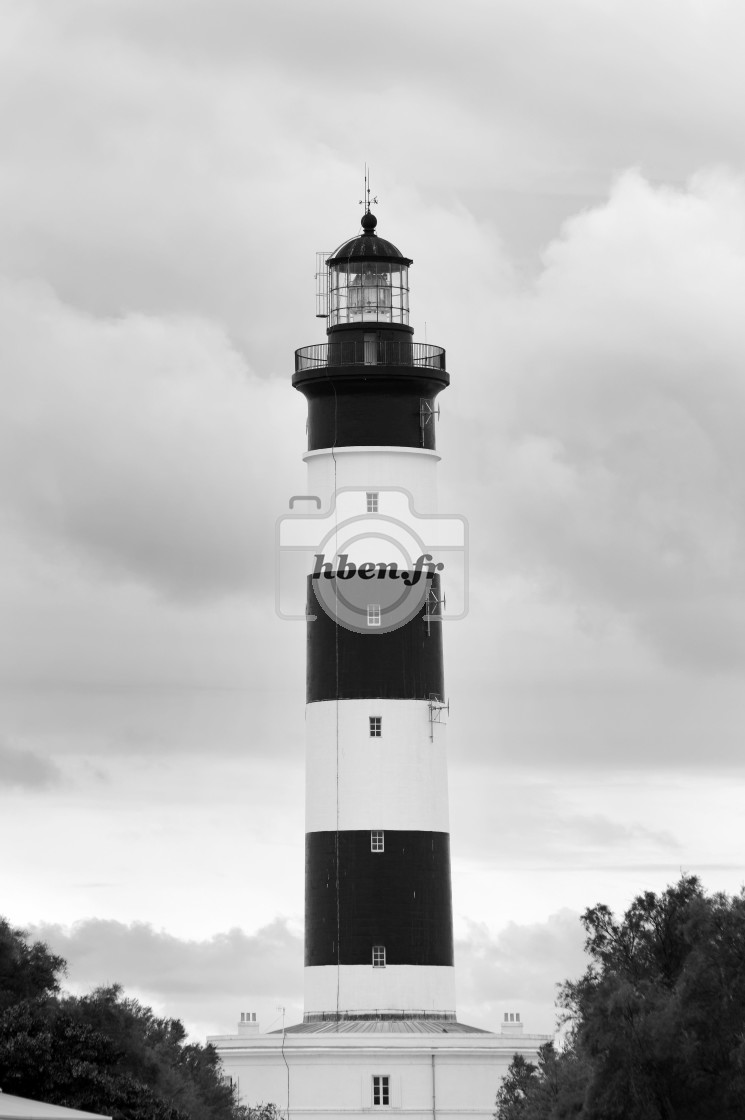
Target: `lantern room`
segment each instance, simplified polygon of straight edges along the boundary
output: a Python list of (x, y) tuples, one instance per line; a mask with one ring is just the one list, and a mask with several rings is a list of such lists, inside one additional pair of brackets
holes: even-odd
[(376, 235), (377, 218), (368, 210), (361, 219), (362, 233), (341, 245), (325, 262), (328, 270), (328, 330), (364, 324), (389, 325), (393, 327), (407, 327), (409, 320), (408, 268), (412, 261), (404, 257), (392, 243)]

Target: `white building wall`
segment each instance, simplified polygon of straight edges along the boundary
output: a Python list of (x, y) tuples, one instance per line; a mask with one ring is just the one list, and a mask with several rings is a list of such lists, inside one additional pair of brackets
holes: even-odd
[(307, 466), (308, 493), (320, 496), (325, 509), (335, 490), (351, 487), (369, 490), (392, 488), (408, 490), (415, 499), (415, 508), (418, 513), (435, 513), (437, 509), (436, 466), (441, 457), (435, 452), (418, 448), (357, 446), (312, 451), (303, 456)]
[[(391, 1112), (416, 1120), (492, 1120), (497, 1090), (516, 1051), (535, 1061), (538, 1048), (548, 1036), (514, 1036), (494, 1034), (433, 1035), (401, 1034), (337, 1034), (320, 1035), (265, 1035), (248, 1044), (238, 1037), (209, 1038), (221, 1056), (225, 1073), (238, 1079), (242, 1104), (275, 1103), (288, 1120), (331, 1118), (342, 1120)], [(377, 1074), (390, 1076), (393, 1094), (390, 1108), (372, 1106), (372, 1076)]]
[(338, 1006), (339, 1012), (369, 1013), (373, 1015), (377, 1012), (415, 1011), (455, 1013), (455, 980), (453, 967), (414, 965), (388, 965), (384, 968), (361, 965), (330, 965), (304, 968), (304, 1006), (306, 1014), (318, 1014)]
[[(389, 829), (449, 832), (449, 826), (445, 723), (431, 723), (427, 701), (391, 699), (350, 699), (309, 704), (306, 709), (306, 832), (360, 829)], [(370, 737), (369, 720), (372, 715), (382, 717), (381, 737)]]

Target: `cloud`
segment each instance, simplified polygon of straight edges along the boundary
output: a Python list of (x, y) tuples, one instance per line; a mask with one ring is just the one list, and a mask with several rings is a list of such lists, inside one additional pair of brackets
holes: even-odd
[[(444, 316), (453, 376), (441, 427), (446, 508), (463, 510), (471, 519), (473, 618), (447, 634), (451, 678), (465, 700), (457, 719), (475, 724), (468, 744), (484, 742), (484, 680), (499, 698), (500, 715), (526, 707), (508, 679), (518, 666), (542, 704), (521, 712), (520, 749), (550, 756), (560, 741), (565, 758), (700, 758), (710, 724), (699, 688), (679, 691), (655, 674), (655, 663), (682, 674), (732, 672), (745, 655), (742, 375), (745, 342), (737, 294), (745, 274), (742, 180), (723, 170), (698, 175), (684, 190), (654, 186), (635, 171), (621, 177), (605, 202), (572, 219), (545, 252), (543, 272), (528, 288), (512, 274), (496, 232), (457, 207), (447, 212), (433, 204), (411, 219), (414, 241), (434, 223), (448, 263), (473, 280), (473, 289), (445, 283), (438, 269), (423, 271), (419, 292), (437, 320)], [(262, 615), (271, 616), (273, 523), (301, 479), (303, 401), (286, 382), (257, 376), (221, 321), (183, 312), (98, 316), (67, 303), (44, 284), (8, 280), (0, 286), (0, 348), (6, 406), (0, 421), (1, 496), (8, 534), (21, 538), (9, 600), (44, 606), (28, 659), (46, 663), (56, 640), (72, 667), (77, 646), (97, 628), (116, 635), (127, 621), (130, 660), (150, 664), (135, 648), (137, 633), (156, 643), (159, 663), (174, 674), (222, 682), (236, 639), (217, 615), (194, 617), (190, 629), (150, 611), (150, 593), (199, 604), (234, 595), (248, 596), (258, 609), (248, 622), (256, 651), (274, 643)], [(724, 698), (724, 718), (705, 757), (738, 750), (739, 702)], [(197, 674), (184, 666), (202, 631), (211, 639)], [(44, 598), (53, 582), (71, 600), (65, 613)], [(563, 693), (549, 692), (539, 675), (563, 679), (575, 672)], [(129, 581), (143, 590), (137, 602), (112, 589)], [(48, 633), (52, 616), (65, 619), (58, 635)], [(107, 653), (116, 677), (119, 641)], [(609, 659), (602, 680), (590, 679), (602, 662)], [(649, 674), (645, 692), (636, 686), (640, 672)]]
[[(537, 5), (465, 3), (467, 36), (454, 29), (452, 12), (413, 0), (405, 9), (387, 0), (376, 15), (376, 33), (387, 42), (375, 65), (359, 72), (357, 46), (369, 33), (367, 12), (342, 9), (337, 0), (285, 5), (289, 20), (270, 7), (249, 14), (237, 0), (91, 3), (79, 0), (52, 8), (28, 2), (6, 17), (0, 108), (5, 160), (0, 195), (0, 244), (4, 268), (15, 276), (44, 276), (66, 302), (106, 316), (136, 308), (153, 315), (177, 312), (207, 316), (226, 324), (258, 370), (278, 370), (277, 331), (293, 339), (311, 299), (313, 249), (353, 231), (363, 161), (371, 162), (384, 211), (415, 236), (418, 260), (423, 260), (439, 215), (458, 206), (471, 210), (485, 229), (501, 224), (503, 235), (534, 268), (539, 246), (561, 218), (604, 196), (612, 173), (638, 163), (652, 178), (678, 181), (714, 159), (740, 159), (740, 120), (736, 109), (744, 81), (736, 45), (742, 36), (742, 13), (719, 9), (705, 36), (691, 7), (676, 12), (676, 35), (670, 37), (667, 16), (638, 1), (613, 14), (579, 0)], [(699, 77), (716, 48), (716, 78), (702, 83)], [(374, 100), (376, 130), (357, 128)], [(434, 171), (420, 151), (447, 151)], [(318, 67), (318, 49), (335, 60), (332, 67)], [(417, 119), (418, 146), (411, 147), (409, 121)]]
[(457, 940), (456, 953), (458, 984), (461, 1001), (467, 1005), (478, 1004), (490, 1007), (511, 1000), (524, 1000), (531, 1003), (553, 1003), (556, 984), (579, 975), (587, 966), (584, 950), (585, 935), (577, 913), (564, 908), (541, 922), (526, 924), (511, 922), (494, 935), (482, 924), (468, 923), (466, 936)]
[[(700, 83), (686, 81), (709, 57), (697, 12), (680, 13), (674, 46), (662, 18), (633, 4), (614, 16), (573, 1), (536, 19), (526, 5), (470, 6), (473, 30), (458, 61), (470, 79), (443, 85), (438, 58), (452, 59), (452, 20), (417, 4), (396, 15), (397, 32), (379, 68), (361, 77), (348, 45), (365, 32), (365, 14), (293, 5), (293, 33), (267, 8), (244, 35), (246, 14), (237, 2), (92, 5), (82, 0), (52, 15), (34, 4), (17, 12), (7, 31), (15, 46), (4, 74), (7, 107), (24, 91), (24, 120), (10, 108), (0, 238), (4, 268), (12, 278), (43, 277), (55, 294), (18, 320), (37, 342), (47, 377), (31, 376), (20, 406), (31, 420), (18, 428), (48, 477), (34, 507), (56, 505), (57, 527), (101, 561), (171, 592), (211, 594), (246, 585), (262, 557), (246, 538), (238, 479), (265, 487), (297, 461), (302, 435), (302, 403), (284, 381), (262, 390), (268, 371), (288, 370), (294, 340), (303, 344), (311, 307), (311, 260), (318, 238), (341, 238), (339, 198), (360, 194), (346, 124), (361, 117), (374, 83), (379, 124), (409, 104), (420, 124), (452, 153), (425, 185), (406, 130), (382, 127), (389, 206), (409, 239), (403, 246), (431, 271), (413, 274), (417, 326), (443, 329), (454, 363), (454, 387), (443, 405), (451, 427), (449, 471), (459, 493), (481, 475), (480, 510), (494, 510), (477, 563), (498, 544), (502, 575), (531, 574), (551, 596), (624, 620), (665, 662), (684, 668), (736, 668), (745, 656), (745, 609), (742, 603), (741, 384), (742, 182), (724, 171), (699, 174), (682, 189), (656, 186), (640, 173), (626, 173), (605, 199), (609, 173), (632, 162), (679, 180), (712, 154), (709, 121), (719, 122), (722, 152), (740, 155), (730, 91), (724, 81), (707, 83), (702, 113)], [(546, 249), (529, 290), (511, 271), (500, 241), (513, 232), (496, 217), (504, 189), (531, 194), (569, 190), (604, 199), (568, 220)], [(733, 44), (742, 16), (719, 11), (710, 31), (722, 52), (719, 71), (743, 81)], [(59, 427), (50, 432), (42, 404), (59, 372), (42, 342), (49, 325), (60, 357)], [(55, 459), (64, 424), (89, 493), (70, 500), (79, 476)], [(685, 139), (658, 136), (671, 125), (667, 99), (658, 97), (660, 74), (669, 74)], [(308, 44), (321, 30), (338, 63), (332, 79), (319, 70)], [(120, 480), (91, 443), (91, 427), (108, 442), (114, 418), (123, 435), (111, 448)], [(12, 319), (26, 297), (6, 293), (6, 315)], [(9, 351), (4, 368), (22, 368), (29, 355)], [(477, 214), (466, 205), (477, 179), (482, 198)], [(656, 163), (661, 148), (675, 154), (667, 170)], [(250, 455), (263, 436), (275, 454)], [(255, 524), (269, 510), (250, 496)], [(309, 206), (298, 206), (298, 167)], [(30, 91), (28, 49), (38, 78)], [(354, 76), (339, 98), (340, 75)], [(107, 371), (93, 382), (88, 365)], [(479, 427), (474, 411), (495, 421)]]
[[(239, 0), (164, 0), (156, 6), (141, 0), (117, 0), (103, 7), (94, 0), (78, 0), (51, 14), (42, 7), (47, 35), (37, 50), (63, 45), (65, 57), (105, 57), (110, 66), (123, 55), (144, 85), (152, 65), (170, 78), (198, 64), (201, 91), (232, 82), (243, 119), (258, 130), (274, 106), (277, 131), (293, 131), (344, 151), (355, 143), (350, 128), (374, 96), (381, 137), (366, 137), (367, 144), (391, 155), (373, 167), (403, 166), (415, 173), (420, 160), (407, 151), (408, 131), (401, 110), (407, 107), (425, 144), (445, 139), (451, 152), (457, 145), (452, 113), (468, 134), (476, 133), (483, 142), (426, 174), (435, 191), (443, 183), (472, 187), (478, 170), (486, 175), (486, 186), (521, 183), (544, 191), (582, 179), (597, 181), (611, 170), (644, 158), (655, 175), (685, 174), (692, 148), (700, 164), (737, 147), (739, 132), (736, 104), (743, 83), (736, 46), (743, 30), (742, 12), (721, 3), (713, 13), (688, 4), (675, 11), (675, 37), (671, 36), (669, 11), (634, 0), (618, 7), (568, 0), (559, 5), (508, 0), (497, 6), (466, 0), (458, 23), (450, 10), (413, 0), (403, 9), (392, 0), (382, 0), (376, 9), (376, 33), (386, 45), (373, 66), (361, 74), (355, 47), (370, 32), (367, 12), (343, 9), (337, 0), (320, 0), (311, 10), (299, 0), (288, 0), (281, 15), (269, 6), (249, 15)], [(310, 43), (324, 48), (335, 65), (320, 69)], [(260, 83), (271, 93), (264, 104), (256, 98)], [(35, 20), (27, 16), (26, 28), (33, 31)]]
[(628, 806), (629, 792), (641, 781), (639, 774), (618, 785), (608, 779), (574, 785), (571, 776), (556, 773), (552, 781), (544, 760), (533, 771), (527, 765), (517, 772), (504, 769), (497, 774), (494, 765), (473, 767), (461, 764), (451, 780), (452, 823), (459, 857), (464, 860), (464, 869), (483, 864), (496, 870), (502, 867), (601, 866), (629, 860), (647, 861), (678, 857), (682, 843), (669, 828), (655, 826), (657, 818), (648, 818), (649, 808), (636, 793), (631, 813)]
[[(66, 927), (47, 923), (33, 926), (30, 933), (68, 961), (67, 985), (79, 993), (104, 984), (121, 983), (127, 992), (155, 1006), (163, 1014), (181, 1018), (194, 1033), (233, 1031), (241, 1010), (257, 1010), (264, 1030), (277, 1023), (278, 1007), (284, 1006), (288, 1023), (302, 1016), (302, 938), (281, 918), (250, 935), (236, 928), (203, 940), (185, 940), (146, 924), (91, 919)], [(529, 1029), (552, 1031), (556, 983), (581, 973), (586, 965), (582, 951), (584, 935), (577, 915), (565, 909), (540, 923), (521, 925), (513, 922), (494, 935), (485, 926), (470, 922), (455, 944), (460, 1020), (497, 1030), (504, 1009), (529, 1008)]]
[(300, 942), (285, 920), (279, 918), (251, 935), (237, 928), (203, 940), (182, 939), (144, 923), (127, 924), (113, 920), (90, 919), (76, 923), (70, 930), (53, 924), (36, 927), (34, 935), (43, 938), (68, 957), (78, 982), (91, 984), (119, 983), (157, 991), (164, 996), (180, 993), (198, 996), (208, 991), (225, 997), (250, 985), (257, 997), (289, 990), (295, 977), (290, 963)]
[(232, 1030), (241, 1010), (258, 1010), (265, 1030), (277, 1016), (277, 1003), (285, 1005), (290, 1014), (301, 1014), (302, 966), (302, 940), (284, 919), (279, 919), (251, 934), (235, 928), (202, 940), (183, 939), (145, 923), (128, 924), (114, 920), (88, 919), (67, 927), (45, 923), (32, 927), (32, 937), (42, 940), (68, 961), (67, 985), (79, 993), (97, 986), (120, 983), (129, 994), (154, 1005), (161, 1014), (181, 1018), (194, 1033)]
[[(530, 290), (518, 291), (497, 245), (494, 267), (478, 274), (476, 338), (462, 347), (475, 356), (469, 392), (460, 387), (450, 431), (450, 488), (464, 497), (476, 527), (473, 584), (478, 589), (495, 557), (501, 578), (530, 577), (552, 601), (573, 603), (582, 623), (616, 617), (669, 664), (719, 671), (737, 667), (745, 657), (745, 487), (743, 426), (745, 334), (736, 296), (745, 277), (744, 184), (720, 170), (695, 177), (685, 191), (655, 187), (634, 171), (620, 177), (606, 203), (572, 219), (545, 252), (544, 270)], [(297, 478), (303, 403), (287, 383), (255, 376), (219, 322), (184, 313), (156, 316), (133, 312), (114, 318), (97, 318), (67, 305), (44, 286), (5, 282), (0, 293), (7, 412), (3, 424), (5, 502), (40, 540), (69, 546), (114, 574), (140, 580), (169, 594), (199, 597), (271, 584), (272, 523)], [(466, 231), (464, 267), (478, 258), (478, 227), (464, 214), (441, 224), (450, 246)], [(497, 345), (503, 375), (495, 381), (486, 355)], [(459, 318), (464, 341), (468, 324), (464, 306)]]
[(62, 772), (52, 761), (31, 751), (15, 748), (0, 742), (0, 786), (32, 790), (46, 790), (61, 784), (63, 780)]
[(96, 319), (66, 306), (43, 286), (0, 283), (0, 357), (5, 405), (0, 423), (1, 499), (13, 522), (33, 538), (37, 552), (63, 558), (67, 553), (115, 580), (135, 580), (170, 596), (193, 598), (243, 591), (262, 583), (271, 588), (273, 518), (286, 502), (294, 456), (284, 435), (267, 420), (294, 404), (286, 387), (254, 376), (217, 325), (189, 317), (154, 318), (135, 313), (116, 319)]
[(555, 1028), (557, 984), (582, 975), (588, 963), (583, 950), (585, 936), (577, 913), (564, 908), (542, 922), (523, 924), (512, 922), (495, 934), (482, 925), (468, 922), (466, 935), (456, 939), (456, 969), (459, 1020), (497, 1031), (505, 1013), (519, 1011), (527, 1033), (553, 1034)]
[(610, 820), (601, 814), (597, 814), (577, 816), (560, 822), (560, 829), (578, 849), (625, 847), (640, 844), (666, 849), (675, 849), (681, 846), (668, 830), (651, 829), (645, 826)]
[(493, 418), (491, 440), (475, 414), (469, 419), (483, 481), (478, 496), (497, 513), (483, 544), (505, 575), (533, 578), (550, 600), (570, 603), (589, 620), (610, 616), (631, 625), (637, 637), (668, 664), (714, 671), (737, 668), (745, 659), (745, 325), (738, 305), (745, 278), (745, 182), (724, 170), (697, 175), (683, 191), (654, 186), (634, 171), (620, 177), (606, 203), (572, 219), (545, 252), (544, 269), (531, 291), (496, 301), (501, 379), (488, 383), (482, 370), (472, 405)]

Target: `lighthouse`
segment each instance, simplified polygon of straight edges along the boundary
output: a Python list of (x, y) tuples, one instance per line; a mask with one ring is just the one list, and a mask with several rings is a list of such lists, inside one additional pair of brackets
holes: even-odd
[(445, 701), (439, 560), (434, 560), (431, 528), (436, 514), (436, 421), (438, 394), (450, 384), (442, 347), (414, 342), (409, 317), (409, 258), (376, 231), (377, 220), (368, 206), (358, 232), (327, 258), (327, 343), (298, 349), (293, 385), (308, 401), (307, 491), (336, 513), (336, 522), (308, 580), (306, 734), (305, 1020), (380, 1018), (456, 1018), (445, 726), (440, 714)]
[(306, 638), (306, 745), (304, 1021), (262, 1034), (255, 1011), (241, 1012), (237, 1034), (210, 1037), (243, 1103), (273, 1102), (287, 1120), (332, 1115), (341, 1120), (389, 1109), (417, 1119), (491, 1118), (498, 1085), (516, 1051), (533, 1060), (546, 1037), (524, 1035), (519, 1011), (505, 1011), (499, 1034), (464, 1024), (456, 1016), (446, 741), (448, 707), (442, 654), (445, 619), (464, 614), (464, 519), (438, 512), (436, 431), (440, 393), (450, 385), (444, 348), (416, 341), (409, 320), (409, 270), (413, 262), (378, 232), (368, 193), (360, 230), (320, 260), (317, 313), (327, 320), (326, 341), (297, 349), (292, 385), (307, 401), (306, 485), (277, 524), (278, 558), (289, 559), (290, 586), (299, 592), (296, 611), (277, 605), (279, 616), (303, 622)]

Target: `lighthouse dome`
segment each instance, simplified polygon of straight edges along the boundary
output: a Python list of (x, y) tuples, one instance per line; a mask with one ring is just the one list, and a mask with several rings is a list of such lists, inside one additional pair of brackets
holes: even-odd
[(342, 243), (327, 260), (328, 266), (347, 261), (369, 260), (410, 265), (412, 261), (404, 256), (398, 248), (391, 242), (378, 236), (375, 231), (378, 219), (368, 210), (361, 219), (362, 233)]

